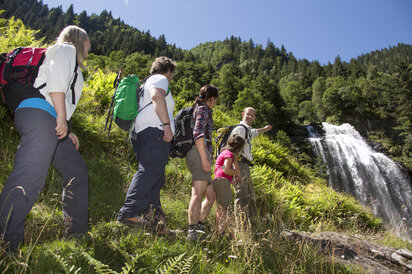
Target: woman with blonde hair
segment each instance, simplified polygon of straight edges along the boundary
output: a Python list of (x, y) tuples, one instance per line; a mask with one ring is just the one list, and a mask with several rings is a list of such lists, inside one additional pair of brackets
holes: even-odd
[(62, 204), (64, 216), (65, 237), (82, 236), (87, 233), (88, 223), (88, 180), (87, 167), (79, 152), (79, 139), (71, 132), (68, 121), (73, 114), (79, 101), (83, 87), (83, 78), (80, 70), (83, 66), (83, 62), (88, 56), (91, 46), (86, 31), (76, 26), (67, 26), (60, 34), (55, 44), (47, 49), (44, 60), (39, 69), (38, 74), (33, 86), (19, 83), (8, 83), (6, 87), (23, 93), (29, 90), (31, 95), (16, 103), (17, 107), (14, 111), (14, 123), (20, 136), (20, 141), (15, 157), (14, 168), (6, 181), (0, 197), (0, 232), (3, 243), (9, 252), (15, 251), (23, 240), (25, 219), (36, 201), (46, 181), (46, 177), (51, 163), (62, 174), (63, 182)]

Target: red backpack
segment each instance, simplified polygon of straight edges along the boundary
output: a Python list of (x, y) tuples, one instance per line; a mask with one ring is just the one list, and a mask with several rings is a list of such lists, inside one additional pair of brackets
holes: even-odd
[[(0, 90), (3, 101), (9, 109), (14, 110), (22, 100), (32, 97), (43, 97), (38, 90), (34, 90), (32, 87), (37, 76), (39, 69), (45, 57), (46, 48), (23, 47), (19, 47), (8, 53), (1, 54), (0, 61)], [(12, 90), (11, 86), (17, 86), (21, 91), (21, 87), (25, 87), (25, 91), (20, 92), (17, 94), (14, 88)]]
[(33, 85), (38, 73), (39, 68), (43, 61), (45, 57), (46, 48), (19, 47), (6, 54), (2, 54), (3, 58), (5, 58), (1, 61), (0, 74), (0, 83), (1, 87), (2, 87), (9, 82), (17, 82), (29, 84)]
[[(39, 68), (43, 62), (47, 48), (25, 47), (19, 47), (8, 53), (0, 54), (0, 91), (3, 101), (10, 110), (14, 111), (22, 101), (28, 98), (38, 97), (44, 99), (44, 97), (39, 90), (47, 85), (46, 83), (36, 88), (32, 87), (38, 74)], [(71, 85), (72, 95), (72, 103), (75, 104), (75, 98), (74, 85), (77, 79), (77, 71), (78, 65), (76, 60), (76, 64), (74, 72), (74, 79)]]

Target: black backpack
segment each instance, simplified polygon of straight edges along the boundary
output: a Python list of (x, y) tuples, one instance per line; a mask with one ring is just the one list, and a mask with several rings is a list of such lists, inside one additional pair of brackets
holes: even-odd
[(238, 126), (242, 126), (244, 127), (246, 131), (245, 140), (247, 142), (249, 142), (248, 133), (249, 135), (249, 130), (246, 126), (241, 124), (236, 124), (238, 125), (231, 125), (221, 128), (218, 129), (216, 134), (215, 141), (216, 146), (215, 147), (215, 158), (216, 160), (218, 156), (224, 147), (226, 146), (228, 139), (232, 132), (234, 128)]
[(178, 112), (174, 118), (175, 127), (175, 131), (173, 141), (171, 142), (169, 155), (173, 158), (175, 157), (184, 158), (188, 152), (193, 146), (194, 142), (193, 137), (194, 121), (193, 114), (195, 107), (187, 107), (182, 109)]

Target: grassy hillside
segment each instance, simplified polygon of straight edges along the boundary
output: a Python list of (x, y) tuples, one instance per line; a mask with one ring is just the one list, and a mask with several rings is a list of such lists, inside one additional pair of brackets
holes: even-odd
[[(279, 232), (290, 229), (314, 232), (335, 231), (358, 235), (367, 238), (373, 237), (388, 244), (404, 248), (412, 248), (409, 244), (387, 234), (380, 220), (374, 217), (369, 210), (361, 206), (350, 196), (337, 193), (327, 187), (325, 179), (315, 176), (315, 171), (301, 164), (298, 159), (309, 156), (297, 155), (286, 136), (279, 134), (277, 139), (270, 139), (264, 135), (253, 140), (255, 165), (252, 169), (252, 175), (258, 200), (258, 218), (252, 227), (239, 224), (233, 224), (236, 231), (234, 239), (219, 238), (214, 233), (215, 206), (208, 219), (209, 235), (206, 240), (197, 244), (187, 243), (185, 239), (187, 230), (187, 209), (190, 197), (191, 178), (183, 159), (171, 159), (166, 168), (167, 182), (161, 193), (162, 202), (167, 218), (168, 227), (183, 231), (175, 237), (156, 237), (145, 231), (130, 229), (116, 223), (117, 213), (123, 203), (126, 190), (137, 166), (130, 144), (126, 140), (128, 136), (114, 125), (109, 137), (104, 129), (108, 102), (113, 92), (112, 84), (116, 74), (99, 71), (87, 71), (88, 79), (79, 105), (72, 120), (73, 130), (80, 140), (82, 154), (89, 168), (89, 210), (90, 226), (87, 240), (67, 240), (62, 238), (63, 230), (61, 204), (61, 177), (54, 168), (50, 168), (46, 184), (40, 197), (27, 219), (24, 244), (19, 255), (0, 258), (0, 269), (7, 273), (148, 273), (156, 272), (169, 273), (185, 272), (196, 273), (241, 273), (246, 272), (271, 273), (355, 273), (359, 271), (358, 267), (340, 265), (308, 245), (283, 238)], [(0, 104), (0, 190), (13, 167), (14, 156), (18, 143), (18, 135), (13, 126), (12, 115)], [(214, 115), (216, 129), (224, 125), (237, 123), (238, 117), (230, 117), (227, 113), (216, 108)], [(0, 40), (0, 50), (5, 51), (7, 46), (21, 43), (12, 39), (18, 36), (14, 34)], [(29, 30), (25, 30), (26, 42), (19, 45), (27, 45), (34, 41)], [(176, 111), (188, 103), (184, 100), (176, 97)]]

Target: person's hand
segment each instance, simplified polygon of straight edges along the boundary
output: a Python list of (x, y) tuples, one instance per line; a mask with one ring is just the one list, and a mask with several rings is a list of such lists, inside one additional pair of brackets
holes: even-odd
[(79, 141), (77, 136), (70, 132), (68, 136), (71, 141), (72, 141), (75, 146), (76, 150), (80, 149), (79, 148)]
[(173, 138), (173, 136), (170, 125), (166, 125), (162, 128), (164, 128), (164, 133), (163, 140), (166, 142), (171, 142)]
[(207, 173), (209, 173), (211, 170), (211, 165), (207, 159), (205, 160), (202, 159), (202, 170)]
[(272, 125), (267, 125), (264, 127), (265, 131), (270, 131), (272, 129)]
[(65, 138), (68, 132), (68, 127), (66, 119), (59, 116), (56, 119), (56, 127), (55, 129), (57, 136), (58, 139), (62, 139)]

